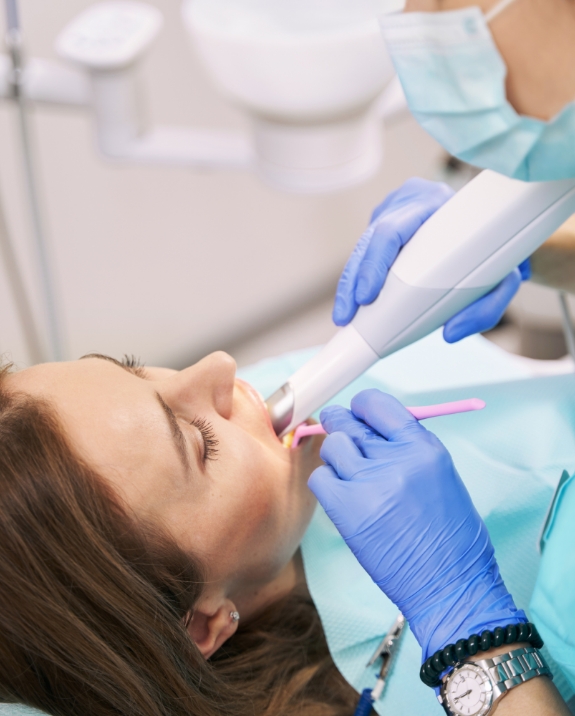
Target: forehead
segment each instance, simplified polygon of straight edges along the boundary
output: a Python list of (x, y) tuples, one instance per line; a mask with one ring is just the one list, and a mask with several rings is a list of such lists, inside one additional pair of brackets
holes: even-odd
[(164, 414), (156, 398), (154, 385), (105, 360), (90, 358), (67, 363), (43, 364), (9, 376), (7, 380), (8, 388), (44, 398), (53, 406), (67, 436), (76, 451), (103, 476), (108, 478), (118, 487), (131, 505), (145, 509), (149, 502), (161, 500), (162, 475), (179, 476), (181, 469), (171, 439), (171, 433)]
[(18, 372), (9, 374), (7, 378), (8, 388), (47, 395), (56, 391), (60, 394), (70, 391), (77, 390), (82, 387), (89, 390), (96, 380), (100, 384), (116, 382), (123, 378), (129, 377), (128, 372), (119, 370), (112, 362), (95, 358), (87, 358), (81, 360), (66, 362), (40, 364)]

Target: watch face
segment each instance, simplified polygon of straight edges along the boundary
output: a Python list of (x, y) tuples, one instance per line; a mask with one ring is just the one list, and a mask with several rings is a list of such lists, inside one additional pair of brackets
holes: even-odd
[(455, 670), (446, 683), (443, 692), (444, 699), (451, 713), (457, 716), (483, 716), (488, 713), (492, 703), (493, 692), (492, 685), (486, 673), (481, 668), (471, 664), (464, 664)]

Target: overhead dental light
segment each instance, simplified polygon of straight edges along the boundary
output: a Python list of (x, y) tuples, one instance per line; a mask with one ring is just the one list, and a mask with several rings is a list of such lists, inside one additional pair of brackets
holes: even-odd
[(184, 21), (201, 59), (215, 83), (230, 100), (249, 114), (252, 123), (255, 169), (266, 181), (283, 189), (302, 192), (317, 192), (341, 189), (362, 182), (376, 172), (381, 162), (381, 121), (376, 102), (393, 76), (393, 68), (382, 41), (376, 18), (381, 13), (402, 9), (402, 0), (222, 0), (185, 0), (183, 7)]
[(134, 68), (162, 29), (161, 11), (144, 3), (125, 0), (96, 3), (77, 16), (58, 36), (55, 47), (61, 57), (83, 69), (95, 115), (99, 147), (110, 158), (137, 162), (171, 164), (202, 168), (245, 168), (256, 171), (263, 180), (283, 190), (307, 193), (335, 191), (358, 184), (376, 172), (381, 162), (381, 105), (378, 101), (394, 74), (380, 34), (376, 16), (402, 8), (404, 0), (199, 0), (185, 0), (182, 10), (184, 23), (206, 69), (220, 90), (251, 117), (252, 134), (185, 127), (159, 127), (148, 129), (143, 124)]

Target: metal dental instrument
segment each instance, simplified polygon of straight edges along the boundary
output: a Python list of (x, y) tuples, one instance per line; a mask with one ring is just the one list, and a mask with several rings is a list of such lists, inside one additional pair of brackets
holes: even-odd
[(368, 716), (374, 702), (381, 698), (399, 646), (406, 622), (404, 616), (399, 614), (391, 628), (378, 646), (368, 663), (367, 667), (373, 666), (381, 657), (382, 662), (376, 684), (373, 689), (365, 689), (363, 692), (355, 712), (354, 716)]
[(319, 353), (300, 369), (266, 401), (275, 432), (282, 437), (291, 431), (380, 359), (422, 338), (438, 328), (459, 311), (494, 288), (505, 276), (530, 255), (575, 211), (575, 179), (527, 183), (486, 170), (466, 185), (421, 227), (402, 250), (390, 271), (379, 297), (370, 305), (361, 307), (351, 324), (338, 331)]

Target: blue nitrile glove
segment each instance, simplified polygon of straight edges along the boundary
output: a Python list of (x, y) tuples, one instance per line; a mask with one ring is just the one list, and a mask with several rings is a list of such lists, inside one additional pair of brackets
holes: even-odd
[[(391, 194), (373, 212), (370, 225), (358, 242), (342, 273), (337, 289), (333, 313), (334, 324), (344, 327), (352, 320), (360, 306), (372, 303), (379, 294), (389, 271), (400, 250), (431, 215), (453, 196), (453, 190), (445, 184), (412, 178)], [(445, 341), (452, 343), (472, 334), (489, 330), (498, 323), (509, 303), (517, 291), (521, 281), (530, 278), (529, 262), (526, 261), (490, 293), (469, 306), (447, 322), (444, 331)]]
[(472, 334), (488, 331), (497, 325), (501, 319), (508, 305), (517, 292), (522, 281), (529, 280), (531, 276), (530, 260), (526, 259), (519, 267), (512, 272), (497, 286), (493, 290), (458, 313), (445, 324), (443, 334), (445, 341), (449, 343), (454, 343)]
[(448, 452), (436, 436), (424, 428), (395, 398), (374, 389), (361, 392), (352, 400), (351, 411), (335, 406), (325, 408), (321, 415), (322, 424), (329, 434), (321, 449), (321, 457), (327, 464), (313, 471), (308, 485), (365, 570), (405, 616), (423, 651), (423, 661), (448, 644), (494, 627), (527, 621), (524, 612), (517, 609), (501, 578), (486, 526), (477, 512)]

